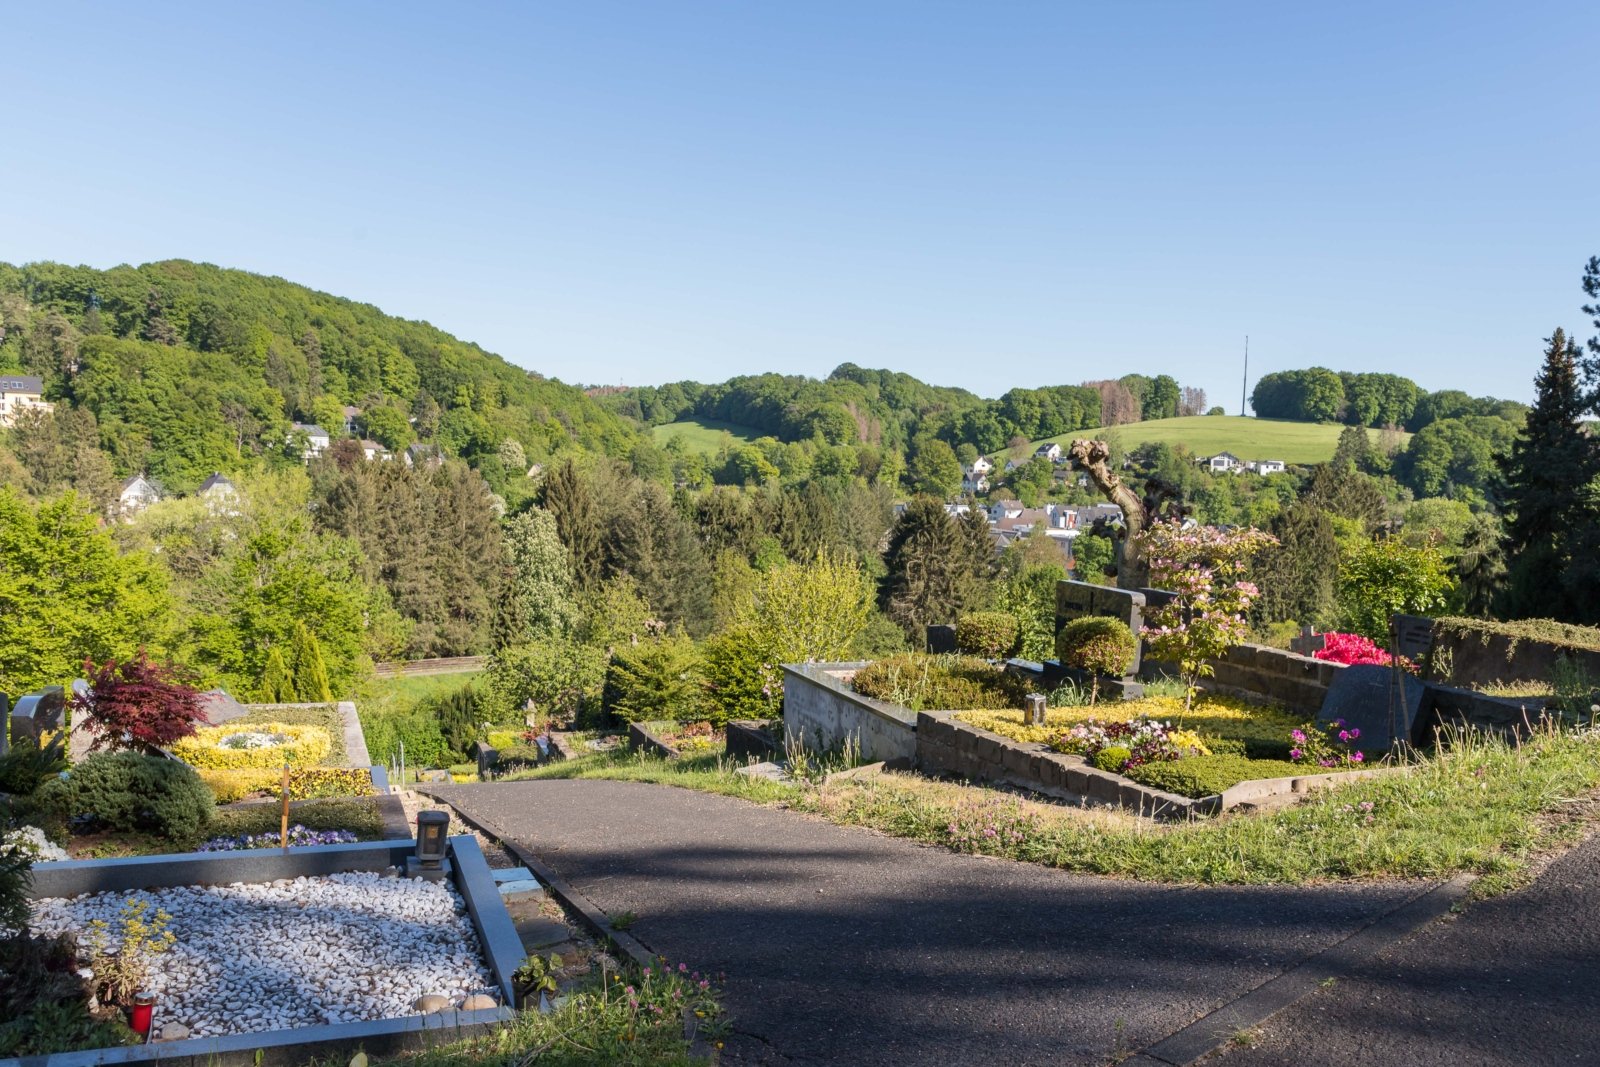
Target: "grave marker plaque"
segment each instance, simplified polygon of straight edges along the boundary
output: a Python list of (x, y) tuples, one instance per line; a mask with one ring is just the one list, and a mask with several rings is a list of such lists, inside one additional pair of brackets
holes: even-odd
[(1394, 638), (1394, 646), (1399, 655), (1413, 661), (1420, 661), (1431, 651), (1433, 640), (1433, 619), (1411, 615), (1397, 614), (1392, 617), (1392, 630)]
[(1387, 666), (1357, 664), (1348, 666), (1337, 672), (1317, 716), (1319, 725), (1341, 719), (1350, 727), (1359, 729), (1360, 735), (1354, 746), (1366, 752), (1387, 751), (1390, 746), (1390, 709), (1391, 687), (1397, 673), (1404, 690), (1397, 694), (1394, 728), (1395, 736), (1412, 743), (1426, 692), (1425, 683), (1406, 672), (1398, 672)]
[[(1085, 617), (1107, 617), (1119, 619), (1130, 628), (1137, 639), (1143, 625), (1143, 612), (1147, 599), (1143, 592), (1115, 588), (1068, 580), (1057, 583), (1056, 633), (1070, 620)], [(1136, 676), (1139, 672), (1142, 653), (1142, 642), (1136, 642), (1135, 656), (1128, 677)]]
[(48, 686), (20, 698), (10, 714), (10, 732), (12, 741), (31, 740), (37, 744), (42, 740), (43, 733), (59, 729), (65, 708), (63, 688), (59, 686)]

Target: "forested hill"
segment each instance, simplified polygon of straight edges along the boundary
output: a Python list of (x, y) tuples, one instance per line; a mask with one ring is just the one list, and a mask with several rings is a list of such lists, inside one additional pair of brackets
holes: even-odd
[(514, 462), (536, 462), (574, 447), (623, 455), (635, 443), (638, 428), (572, 386), (526, 371), (428, 324), (388, 316), (375, 307), (322, 293), (276, 278), (180, 260), (102, 270), (51, 263), (0, 266), (0, 372), (41, 375), (47, 399), (77, 410), (76, 447), (94, 443), (105, 451), (117, 476), (144, 471), (174, 490), (190, 490), (212, 471), (232, 471), (258, 460), (289, 459), (291, 421), (315, 423), (338, 435), (344, 427), (346, 405), (361, 408), (354, 430), (396, 451), (417, 440), (432, 442), (476, 465), (491, 482)]

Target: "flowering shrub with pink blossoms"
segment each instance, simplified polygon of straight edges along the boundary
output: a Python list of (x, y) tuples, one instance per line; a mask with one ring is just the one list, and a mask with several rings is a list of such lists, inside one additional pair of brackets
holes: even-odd
[[(1367, 665), (1388, 666), (1394, 661), (1388, 651), (1365, 636), (1353, 633), (1329, 632), (1323, 635), (1324, 647), (1311, 653), (1314, 658), (1348, 665)], [(1404, 657), (1399, 657), (1402, 668), (1414, 674), (1418, 672), (1418, 666)]]
[(1186, 689), (1185, 710), (1189, 709), (1200, 678), (1213, 673), (1208, 661), (1248, 638), (1247, 612), (1260, 590), (1246, 579), (1250, 559), (1259, 551), (1278, 542), (1272, 535), (1253, 528), (1226, 531), (1202, 525), (1186, 529), (1177, 521), (1153, 523), (1141, 536), (1153, 586), (1176, 594), (1169, 603), (1146, 609), (1147, 623), (1141, 632), (1155, 658), (1178, 663)]

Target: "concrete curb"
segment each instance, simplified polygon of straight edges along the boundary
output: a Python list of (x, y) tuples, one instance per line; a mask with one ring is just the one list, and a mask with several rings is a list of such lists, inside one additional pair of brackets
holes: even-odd
[(1332, 946), (1142, 1050), (1123, 1063), (1168, 1067), (1187, 1067), (1227, 1045), (1235, 1033), (1260, 1025), (1273, 1015), (1316, 991), (1326, 979), (1347, 977), (1356, 966), (1450, 912), (1466, 895), (1477, 876), (1459, 875), (1417, 894)]
[(585, 926), (600, 940), (610, 942), (640, 967), (651, 966), (655, 961), (655, 953), (626, 932), (612, 929), (608, 915), (540, 859), (516, 843), (508, 834), (489, 821), (466, 815), (432, 790), (414, 786), (413, 790), (449, 807), (458, 820), (497, 842), (533, 873), (561, 903), (579, 916)]

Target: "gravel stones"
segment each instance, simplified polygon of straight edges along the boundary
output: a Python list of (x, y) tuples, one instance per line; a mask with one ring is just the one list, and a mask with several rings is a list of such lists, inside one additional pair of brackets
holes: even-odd
[(124, 902), (132, 896), (168, 913), (177, 944), (156, 959), (146, 988), (158, 995), (157, 1024), (164, 1028), (175, 1023), (201, 1037), (415, 1015), (419, 998), (436, 995), (448, 1005), (495, 987), (461, 897), (448, 885), (363, 872), (206, 887), (193, 886), (34, 901), (35, 931), (40, 934), (82, 933), (92, 919), (105, 919), (115, 937)]

